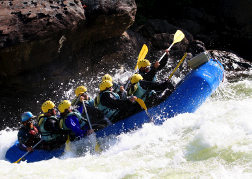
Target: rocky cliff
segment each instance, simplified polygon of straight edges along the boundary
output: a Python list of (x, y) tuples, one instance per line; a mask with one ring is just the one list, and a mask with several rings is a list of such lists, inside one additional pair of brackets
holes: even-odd
[[(177, 29), (182, 30), (186, 37), (182, 42), (174, 45), (170, 53), (170, 66), (165, 73), (169, 73), (176, 65), (178, 61), (187, 50), (188, 54), (187, 59), (178, 71), (177, 76), (184, 75), (190, 70), (186, 62), (192, 57), (201, 52), (206, 50), (206, 44), (213, 39), (219, 39), (219, 34), (204, 34), (204, 26), (206, 22), (214, 24), (216, 19), (204, 11), (193, 8), (187, 8), (183, 11), (187, 19), (178, 15), (178, 19), (150, 19), (142, 26), (133, 25), (137, 11), (137, 3), (133, 0), (125, 0), (119, 1), (87, 0), (83, 1), (75, 0), (12, 0), (0, 2), (0, 81), (1, 101), (0, 105), (1, 113), (0, 122), (3, 129), (7, 126), (16, 126), (22, 112), (29, 110), (36, 114), (40, 112), (40, 106), (46, 100), (51, 99), (58, 104), (62, 99), (69, 98), (68, 91), (73, 93), (70, 89), (74, 89), (80, 85), (87, 85), (89, 90), (92, 95), (96, 94), (99, 81), (104, 73), (116, 74), (120, 70), (122, 74), (134, 68), (138, 54), (143, 44), (147, 44), (149, 51), (146, 58), (152, 62), (161, 56), (164, 49), (168, 48), (173, 41), (173, 36)], [(247, 61), (240, 58), (220, 58), (224, 56), (230, 57), (226, 53), (213, 51), (219, 58), (229, 72), (247, 70), (252, 67)], [(250, 33), (248, 26), (246, 32)]]

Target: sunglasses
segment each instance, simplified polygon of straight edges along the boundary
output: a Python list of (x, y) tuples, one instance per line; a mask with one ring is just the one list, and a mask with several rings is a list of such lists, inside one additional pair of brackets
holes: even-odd
[(27, 119), (29, 120), (25, 121), (27, 124), (33, 123), (35, 121), (32, 119)]
[(82, 96), (86, 95), (86, 92), (85, 92), (80, 95)]
[(56, 108), (53, 108), (48, 110), (49, 113), (53, 111), (54, 110), (56, 110)]

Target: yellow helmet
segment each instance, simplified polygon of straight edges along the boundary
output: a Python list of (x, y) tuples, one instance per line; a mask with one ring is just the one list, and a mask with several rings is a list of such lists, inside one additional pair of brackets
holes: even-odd
[(113, 82), (113, 81), (112, 77), (108, 74), (106, 74), (102, 77), (102, 81), (108, 80), (112, 82)]
[(58, 106), (59, 111), (62, 113), (64, 113), (66, 109), (67, 109), (71, 106), (71, 102), (69, 100), (65, 100), (61, 102)]
[(87, 89), (85, 86), (80, 86), (75, 89), (75, 93), (78, 98), (79, 94), (84, 93), (88, 90)]
[(137, 83), (141, 80), (143, 80), (143, 77), (139, 74), (134, 74), (131, 78), (130, 80), (132, 84)]
[(144, 60), (140, 60), (138, 64), (138, 69), (142, 68), (140, 67), (145, 67), (150, 66), (150, 62), (146, 59), (142, 59)]
[(47, 113), (49, 109), (53, 109), (55, 105), (52, 101), (48, 100), (49, 101), (44, 102), (41, 107), (42, 111), (45, 113)]
[(112, 82), (108, 80), (104, 80), (106, 81), (102, 81), (99, 86), (100, 90), (100, 91), (104, 91), (105, 90), (108, 88), (109, 88), (113, 86)]

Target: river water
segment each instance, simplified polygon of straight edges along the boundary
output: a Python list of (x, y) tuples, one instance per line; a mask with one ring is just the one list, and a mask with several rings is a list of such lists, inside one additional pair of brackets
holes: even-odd
[(68, 179), (89, 178), (120, 179), (145, 178), (183, 178), (242, 178), (240, 179), (252, 178), (252, 79), (248, 77), (246, 78), (241, 78), (231, 81), (225, 80), (214, 94), (193, 114), (185, 113), (169, 119), (160, 126), (155, 126), (150, 123), (144, 125), (141, 129), (117, 136), (111, 136), (107, 138), (98, 140), (104, 151), (100, 154), (94, 153), (93, 149), (88, 140), (86, 139), (71, 143), (71, 151), (66, 153), (60, 158), (55, 158), (50, 160), (33, 163), (22, 162), (19, 164), (12, 164), (5, 160), (5, 154), (7, 150), (14, 142), (17, 138), (17, 130), (4, 130), (0, 131), (0, 178), (23, 178), (27, 179), (42, 178), (64, 178)]

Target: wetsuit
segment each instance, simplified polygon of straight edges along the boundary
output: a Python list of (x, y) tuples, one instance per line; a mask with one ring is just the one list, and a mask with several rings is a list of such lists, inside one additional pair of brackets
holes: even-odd
[(130, 102), (130, 100), (128, 99), (122, 100), (124, 99), (120, 99), (119, 95), (110, 91), (104, 91), (100, 93), (100, 103), (98, 106), (99, 109), (110, 119), (112, 123), (116, 122), (132, 115), (137, 112), (141, 110), (140, 106), (138, 104)]
[(62, 128), (65, 130), (71, 131), (77, 138), (81, 138), (87, 135), (88, 130), (90, 130), (88, 122), (81, 116), (81, 114), (83, 110), (82, 106), (79, 105), (78, 109), (75, 111), (71, 112), (61, 119), (63, 122)]
[[(33, 129), (31, 129), (23, 125), (20, 129), (18, 133), (19, 148), (26, 151), (27, 148), (30, 147), (34, 146), (36, 144), (41, 140), (37, 127), (34, 125)], [(43, 148), (42, 144), (41, 143), (36, 147), (39, 148)]]
[(162, 82), (154, 82), (150, 81), (140, 80), (139, 82), (133, 85), (132, 84), (129, 91), (129, 95), (133, 95), (144, 100), (147, 108), (150, 108), (159, 104), (165, 100), (174, 90), (175, 89), (172, 83), (168, 80), (166, 80)]
[(164, 68), (167, 63), (168, 59), (168, 55), (164, 55), (166, 56), (160, 61), (160, 64), (158, 68), (154, 68), (154, 65), (151, 66), (150, 71), (146, 73), (139, 70), (139, 74), (141, 74), (141, 76), (142, 76), (144, 80), (149, 81), (154, 81), (156, 80), (156, 76), (157, 72), (158, 72), (162, 69)]
[(45, 141), (46, 144), (52, 149), (58, 148), (63, 145), (64, 145), (67, 139), (67, 136), (65, 131), (60, 129), (59, 124), (59, 119), (55, 116), (44, 116), (44, 114), (42, 114), (39, 118), (39, 124), (41, 132), (42, 137)]
[[(111, 123), (108, 119), (98, 108), (94, 106), (94, 100), (92, 99), (88, 100), (85, 100), (84, 102), (87, 112), (88, 115), (93, 129), (96, 130), (102, 129), (103, 128), (111, 124)], [(72, 105), (73, 103), (73, 102), (78, 106), (78, 110), (81, 110), (82, 112), (82, 116), (87, 119), (87, 117), (83, 107), (83, 103), (79, 101), (75, 101), (77, 100), (77, 98), (73, 100)], [(83, 109), (80, 109), (81, 108)]]

